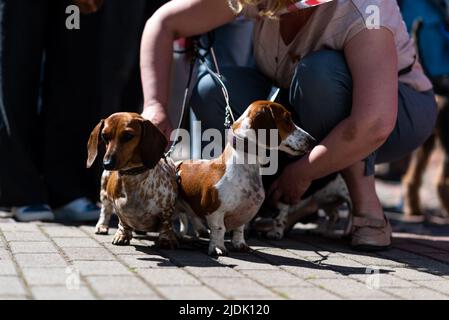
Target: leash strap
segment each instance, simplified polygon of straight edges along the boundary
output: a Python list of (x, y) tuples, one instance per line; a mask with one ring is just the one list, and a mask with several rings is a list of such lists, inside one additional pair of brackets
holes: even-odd
[(187, 107), (189, 93), (193, 77), (193, 73), (196, 63), (198, 55), (198, 48), (194, 43), (194, 53), (191, 60), (190, 64), (189, 73), (187, 84), (184, 93), (183, 101), (181, 110), (181, 114), (176, 131), (175, 139), (172, 144), (170, 148), (164, 155), (165, 158), (169, 157), (173, 152), (176, 146), (180, 141), (180, 138), (179, 131), (182, 125)]
[[(225, 120), (224, 125), (226, 128), (230, 128), (233, 122), (234, 123), (235, 122), (235, 118), (231, 107), (230, 104), (229, 94), (227, 89), (223, 81), (223, 79), (222, 75), (217, 72), (215, 72), (208, 66), (206, 61), (205, 61), (204, 57), (201, 57), (200, 60), (201, 64), (205, 67), (206, 71), (217, 81), (221, 88), (224, 98), (226, 104), (225, 109)], [(212, 60), (216, 61), (216, 57)], [(211, 54), (213, 51), (213, 49), (211, 49)], [(215, 53), (211, 55), (215, 56)], [(217, 68), (218, 71), (218, 65), (216, 68)]]
[(181, 111), (181, 115), (176, 131), (175, 139), (172, 144), (170, 148), (164, 155), (165, 158), (169, 157), (173, 152), (176, 146), (180, 141), (179, 131), (182, 125), (182, 124), (187, 106), (190, 88), (193, 77), (193, 73), (197, 60), (203, 65), (208, 73), (217, 81), (221, 88), (224, 98), (226, 104), (225, 111), (225, 120), (224, 124), (226, 128), (230, 128), (235, 119), (230, 103), (229, 94), (227, 89), (223, 81), (223, 77), (220, 72), (215, 52), (212, 46), (209, 49), (216, 71), (215, 72), (210, 68), (205, 60), (205, 56), (201, 55), (199, 51), (198, 39), (195, 39), (193, 43), (193, 49), (194, 51), (190, 66), (189, 74), (187, 84), (184, 93), (183, 102)]

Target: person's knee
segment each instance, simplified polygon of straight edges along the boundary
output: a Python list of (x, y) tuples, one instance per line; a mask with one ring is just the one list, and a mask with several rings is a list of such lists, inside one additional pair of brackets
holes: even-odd
[(197, 117), (202, 121), (208, 121), (212, 120), (217, 113), (219, 113), (222, 108), (220, 102), (221, 93), (219, 88), (213, 79), (209, 74), (202, 74), (198, 80), (197, 83), (192, 91), (192, 94), (190, 100), (190, 105), (194, 112)]
[(303, 58), (297, 66), (290, 88), (289, 102), (295, 108), (302, 126), (317, 138), (321, 139), (336, 125), (350, 114), (352, 99), (352, 79), (344, 55), (338, 51), (326, 50), (312, 53)]

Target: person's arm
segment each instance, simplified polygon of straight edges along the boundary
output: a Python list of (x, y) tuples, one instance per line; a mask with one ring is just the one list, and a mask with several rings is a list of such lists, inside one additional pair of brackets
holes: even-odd
[(390, 135), (396, 124), (398, 100), (398, 76), (397, 53), (393, 36), (390, 31), (383, 29), (378, 30), (366, 30), (361, 32), (348, 43), (345, 49), (345, 55), (353, 80), (353, 102), (351, 115), (335, 127), (326, 138), (305, 157), (285, 169), (281, 177), (273, 186), (271, 190), (275, 201), (282, 197), (293, 203), (297, 203), (312, 181), (346, 168), (365, 158), (382, 145)]
[(148, 20), (142, 37), (141, 50), (141, 73), (144, 96), (144, 107), (143, 116), (156, 124), (169, 139), (171, 132), (171, 128), (166, 111), (169, 97), (170, 79), (172, 59), (173, 41), (179, 38), (192, 36), (201, 34), (232, 21), (236, 16), (229, 6), (227, 0), (173, 0), (163, 6)]

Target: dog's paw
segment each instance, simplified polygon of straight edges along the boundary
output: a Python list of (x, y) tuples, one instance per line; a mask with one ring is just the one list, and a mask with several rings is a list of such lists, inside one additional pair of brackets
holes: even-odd
[(228, 255), (228, 251), (225, 246), (209, 246), (208, 254), (213, 257), (226, 256)]
[(109, 227), (105, 225), (97, 225), (95, 228), (95, 234), (102, 235), (107, 235), (109, 230)]
[(251, 250), (251, 248), (244, 242), (241, 242), (237, 243), (233, 243), (232, 245), (234, 250), (238, 252), (245, 253), (250, 252)]
[(128, 235), (121, 233), (123, 232), (118, 231), (115, 235), (112, 241), (112, 244), (115, 245), (120, 246), (124, 246), (129, 245), (132, 238), (133, 237)]
[(166, 233), (168, 234), (160, 235), (156, 242), (156, 246), (163, 249), (171, 249), (169, 250), (175, 249), (179, 247), (179, 244), (176, 235), (173, 233)]
[(282, 230), (275, 228), (268, 232), (267, 233), (266, 235), (268, 239), (273, 240), (281, 240), (283, 238), (284, 234)]

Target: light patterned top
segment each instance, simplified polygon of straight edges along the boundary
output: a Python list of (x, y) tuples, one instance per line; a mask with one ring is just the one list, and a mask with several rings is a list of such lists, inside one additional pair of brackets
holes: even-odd
[[(369, 27), (375, 26), (385, 28), (392, 32), (394, 37), (398, 55), (398, 73), (402, 70), (412, 67), (411, 71), (399, 77), (400, 81), (409, 85), (419, 91), (427, 91), (432, 89), (432, 84), (425, 75), (421, 65), (416, 57), (417, 55), (413, 40), (408, 33), (397, 4), (395, 0), (340, 0), (328, 1), (318, 0), (324, 2), (315, 8), (317, 9), (303, 28), (287, 46), (280, 35), (280, 23), (279, 19), (264, 18), (259, 14), (261, 7), (253, 6), (245, 6), (239, 14), (255, 19), (254, 38), (254, 53), (257, 64), (261, 71), (278, 85), (283, 88), (289, 88), (296, 66), (301, 58), (312, 52), (325, 49), (344, 50), (346, 44), (356, 35)], [(380, 19), (376, 20), (376, 8)]]

